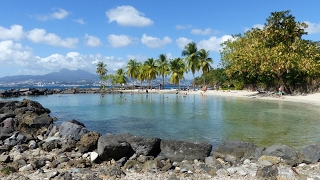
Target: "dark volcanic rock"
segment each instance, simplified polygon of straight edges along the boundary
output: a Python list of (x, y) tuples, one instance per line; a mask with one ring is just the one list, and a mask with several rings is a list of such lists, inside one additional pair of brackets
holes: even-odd
[(192, 161), (196, 159), (199, 160), (204, 161), (204, 160), (210, 153), (212, 149), (212, 145), (208, 143), (202, 142), (191, 142), (187, 141), (169, 140), (162, 140), (160, 144), (161, 146), (161, 151), (164, 156), (172, 161), (177, 161), (190, 160)]
[(239, 141), (227, 141), (223, 143), (214, 151), (214, 152), (213, 156), (216, 158), (220, 158), (224, 159), (228, 156), (226, 155), (231, 155), (235, 157), (238, 161), (243, 158), (250, 158), (255, 156), (255, 151), (257, 147), (252, 143)]
[(160, 153), (161, 149), (160, 148), (160, 144), (161, 140), (158, 138), (148, 138), (144, 137), (134, 136), (130, 134), (123, 134), (121, 135), (120, 135), (125, 141), (129, 143), (133, 151), (131, 155), (133, 155), (133, 153), (137, 154), (139, 157), (139, 155), (150, 156), (156, 156)]
[(96, 132), (90, 132), (81, 136), (81, 138), (79, 142), (77, 142), (77, 145), (76, 145), (80, 152), (83, 153), (95, 150), (97, 147), (98, 140), (101, 135), (100, 133)]
[(280, 157), (284, 160), (286, 164), (291, 165), (291, 166), (297, 164), (298, 162), (298, 157), (296, 151), (292, 148), (286, 145), (274, 145), (269, 147), (261, 153), (264, 155)]
[(299, 151), (299, 156), (300, 162), (309, 164), (312, 163), (317, 163), (320, 159), (320, 143), (317, 144), (308, 146), (307, 146), (303, 148)]
[(129, 143), (124, 140), (120, 136), (110, 135), (112, 134), (108, 134), (104, 136), (101, 136), (98, 141), (97, 152), (98, 150), (99, 158), (102, 160), (109, 160), (113, 159), (118, 160), (123, 157), (125, 157), (128, 155), (130, 148), (130, 147)]
[(82, 135), (89, 132), (84, 126), (80, 125), (78, 124), (80, 123), (75, 123), (75, 120), (70, 121), (72, 122), (64, 122), (60, 125), (59, 130), (60, 135), (65, 136), (69, 136), (74, 139), (74, 140), (79, 141)]

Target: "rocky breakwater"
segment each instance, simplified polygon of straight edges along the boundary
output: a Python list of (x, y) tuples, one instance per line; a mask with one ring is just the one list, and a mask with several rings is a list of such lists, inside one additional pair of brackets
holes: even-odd
[(55, 119), (49, 115), (50, 111), (37, 102), (26, 100), (20, 101), (0, 102), (0, 179), (7, 179), (99, 179), (169, 179), (173, 180), (180, 179), (309, 179), (320, 179), (320, 167), (318, 162), (320, 158), (320, 144), (307, 146), (298, 151), (285, 145), (276, 145), (268, 147), (258, 147), (252, 143), (235, 141), (228, 141), (223, 143), (212, 152), (212, 146), (205, 142), (194, 142), (174, 140), (162, 140), (158, 138), (136, 136), (129, 134), (114, 135), (110, 134), (102, 135), (97, 132), (89, 131), (84, 124), (75, 120), (64, 122), (58, 126), (53, 123)]

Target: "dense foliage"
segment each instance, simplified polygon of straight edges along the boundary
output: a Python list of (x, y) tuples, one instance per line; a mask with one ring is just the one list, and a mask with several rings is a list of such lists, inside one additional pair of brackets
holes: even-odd
[(241, 81), (243, 85), (250, 84), (257, 86), (269, 87), (277, 84), (283, 85), (287, 93), (291, 93), (297, 86), (311, 78), (319, 77), (319, 56), (319, 46), (314, 42), (302, 39), (302, 36), (307, 34), (304, 29), (308, 26), (304, 23), (296, 22), (295, 17), (288, 13), (291, 11), (284, 11), (280, 12), (273, 12), (270, 17), (267, 18), (267, 22), (262, 29), (254, 28), (246, 32), (242, 35), (234, 35), (232, 40), (230, 39), (222, 44), (223, 48), (221, 52), (221, 61), (228, 75), (231, 79)]

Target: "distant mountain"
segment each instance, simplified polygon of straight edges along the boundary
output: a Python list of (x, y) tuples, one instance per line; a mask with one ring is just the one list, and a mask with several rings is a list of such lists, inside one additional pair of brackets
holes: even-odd
[(90, 73), (84, 70), (70, 70), (65, 68), (63, 69), (62, 69), (58, 72), (54, 72), (43, 75), (24, 75), (8, 76), (0, 78), (0, 83), (11, 83), (32, 82), (38, 82), (47, 83), (56, 82), (63, 83), (68, 82), (66, 83), (79, 82), (84, 82), (82, 81), (89, 82), (99, 81), (99, 76), (95, 74)]

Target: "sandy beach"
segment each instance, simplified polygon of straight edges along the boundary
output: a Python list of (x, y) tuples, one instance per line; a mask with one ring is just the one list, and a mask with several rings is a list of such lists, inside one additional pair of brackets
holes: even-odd
[[(284, 95), (280, 97), (275, 94), (269, 96), (266, 94), (260, 94), (256, 92), (245, 90), (231, 90), (230, 92), (221, 90), (218, 91), (214, 90), (207, 90), (205, 93), (201, 90), (195, 90), (197, 91), (190, 90), (189, 92), (185, 91), (178, 91), (178, 94), (182, 94), (188, 92), (186, 93), (190, 95), (193, 94), (198, 94), (199, 96), (203, 95), (206, 96), (210, 96), (215, 95), (220, 96), (246, 98), (254, 98), (263, 100), (284, 101), (309, 104), (313, 105), (320, 106), (320, 93), (309, 94), (303, 95)], [(167, 94), (172, 94), (176, 93), (176, 89), (167, 90), (151, 89), (153, 90), (148, 90), (148, 93)], [(123, 90), (123, 92), (128, 93), (146, 93), (146, 91), (144, 90), (139, 90), (135, 89), (137, 90)]]

